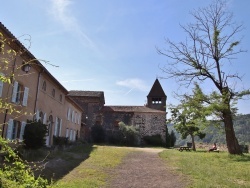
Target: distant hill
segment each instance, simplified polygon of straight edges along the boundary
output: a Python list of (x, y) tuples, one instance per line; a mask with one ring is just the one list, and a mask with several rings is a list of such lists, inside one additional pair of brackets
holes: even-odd
[[(245, 144), (249, 145), (250, 143), (250, 114), (246, 114), (244, 115), (239, 115), (235, 117), (234, 122), (234, 127), (237, 139), (238, 139), (240, 145), (241, 144)], [(198, 139), (196, 139), (196, 142), (215, 143), (213, 142), (225, 144), (226, 143), (225, 136), (224, 128), (223, 126), (219, 127), (216, 127), (212, 125), (208, 127), (203, 131), (206, 133), (206, 137), (202, 140)], [(188, 138), (184, 140), (182, 139), (180, 134), (178, 134), (174, 128), (173, 124), (169, 124), (168, 127), (169, 132), (171, 132), (172, 129), (174, 131), (177, 139), (176, 141), (176, 145), (185, 145), (186, 143), (191, 141), (191, 138), (188, 137)]]

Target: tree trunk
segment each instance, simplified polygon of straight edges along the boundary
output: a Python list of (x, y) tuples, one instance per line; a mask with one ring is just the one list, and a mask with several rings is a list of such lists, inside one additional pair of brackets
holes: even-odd
[(197, 151), (196, 150), (194, 139), (194, 136), (195, 135), (191, 134), (192, 143), (192, 147), (193, 151)]
[(226, 137), (226, 141), (228, 149), (228, 152), (231, 154), (242, 154), (242, 152), (238, 143), (238, 141), (235, 135), (235, 133), (233, 125), (232, 115), (230, 110), (226, 110), (223, 112), (224, 124)]

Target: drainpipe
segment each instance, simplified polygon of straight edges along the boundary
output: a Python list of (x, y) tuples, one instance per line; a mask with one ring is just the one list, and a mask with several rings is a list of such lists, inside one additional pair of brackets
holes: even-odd
[[(41, 74), (45, 71), (43, 70), (39, 72), (38, 77), (37, 84), (36, 95), (35, 102), (34, 111), (34, 115), (36, 113), (37, 103), (39, 91), (38, 93), (39, 89), (40, 83)], [(33, 119), (34, 121), (34, 117), (33, 115)]]

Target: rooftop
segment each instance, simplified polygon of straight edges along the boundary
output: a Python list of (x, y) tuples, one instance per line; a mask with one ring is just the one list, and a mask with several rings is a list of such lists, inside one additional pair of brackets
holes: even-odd
[(149, 108), (145, 106), (104, 106), (101, 111), (104, 112), (135, 112), (152, 113), (157, 113), (166, 114), (166, 112), (150, 108)]

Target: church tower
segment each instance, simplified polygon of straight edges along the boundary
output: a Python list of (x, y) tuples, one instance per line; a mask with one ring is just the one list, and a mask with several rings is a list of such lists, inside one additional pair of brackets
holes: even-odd
[(158, 110), (165, 111), (166, 111), (166, 103), (167, 97), (163, 89), (162, 88), (160, 83), (158, 79), (156, 79), (147, 97), (147, 107)]

